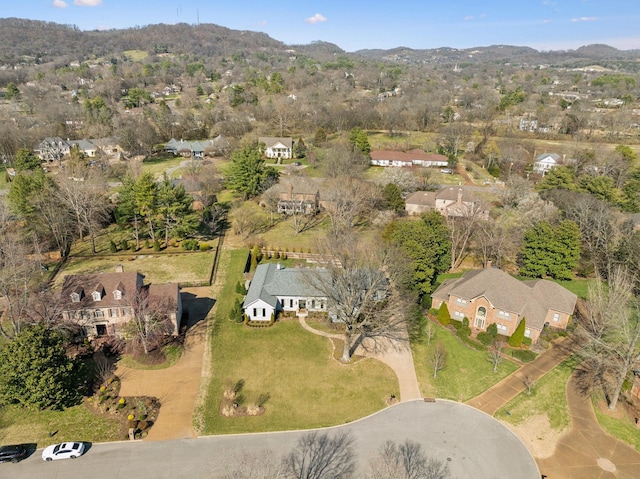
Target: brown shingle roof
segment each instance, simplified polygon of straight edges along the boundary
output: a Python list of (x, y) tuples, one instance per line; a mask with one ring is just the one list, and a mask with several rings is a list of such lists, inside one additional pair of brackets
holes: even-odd
[[(70, 293), (84, 291), (84, 296), (81, 300), (83, 307), (89, 307), (98, 306), (103, 307), (122, 306), (126, 298), (126, 295), (136, 291), (138, 287), (142, 285), (143, 281), (143, 277), (140, 273), (134, 272), (121, 272), (117, 273), (109, 273), (78, 275), (71, 275), (65, 276), (62, 291), (62, 298), (70, 301)], [(99, 290), (100, 287), (104, 292), (103, 296), (101, 301), (94, 302), (91, 294), (95, 291)], [(123, 292), (123, 296), (121, 300), (116, 300), (113, 294), (114, 290), (119, 290)]]

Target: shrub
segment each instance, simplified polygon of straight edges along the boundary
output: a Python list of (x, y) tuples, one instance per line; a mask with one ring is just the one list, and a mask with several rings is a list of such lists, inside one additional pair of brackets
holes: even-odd
[(486, 332), (487, 333), (491, 336), (492, 339), (496, 338), (496, 337), (498, 334), (497, 324), (496, 323), (492, 323), (487, 327)]
[(471, 329), (467, 326), (462, 325), (459, 329), (458, 328), (457, 335), (460, 337), (470, 337), (471, 333)]
[(427, 309), (431, 308), (432, 300), (432, 298), (428, 295), (423, 295), (420, 300), (420, 305), (423, 309)]
[(126, 251), (130, 248), (129, 247), (128, 241), (123, 239), (120, 243), (120, 247), (122, 251)]
[(242, 304), (240, 300), (241, 299), (236, 298), (234, 305), (230, 311), (229, 314), (229, 319), (235, 322), (240, 323), (247, 320), (243, 318), (243, 315)]
[(437, 319), (443, 326), (447, 326), (451, 323), (451, 319), (447, 305), (444, 301), (440, 307), (438, 311)]
[(470, 327), (469, 326), (469, 319), (465, 316), (462, 321), (462, 325), (466, 328)]
[(242, 281), (238, 281), (238, 282), (235, 289), (236, 293), (244, 295), (247, 293), (247, 290), (243, 282)]
[(136, 243), (134, 242), (132, 242), (130, 246), (130, 251), (134, 252), (137, 251)]
[(145, 239), (144, 244), (144, 248), (149, 249), (151, 247), (148, 239)]
[(182, 242), (182, 249), (184, 250), (191, 251), (195, 251), (199, 249), (199, 242), (195, 239), (187, 239)]
[(116, 243), (112, 240), (110, 242), (109, 248), (110, 246), (110, 252), (112, 253), (116, 253), (117, 251), (117, 247)]
[(513, 334), (509, 337), (508, 344), (515, 348), (520, 347), (523, 341), (525, 336), (524, 336), (526, 324), (525, 318), (523, 317)]
[(534, 360), (537, 356), (538, 355), (534, 352), (530, 350), (520, 349), (516, 349), (511, 352), (511, 355), (516, 358), (523, 362), (530, 362)]
[(154, 251), (160, 251), (161, 249), (160, 243), (159, 240), (155, 239), (153, 242), (153, 247)]
[(493, 343), (494, 339), (494, 338), (488, 331), (484, 331), (477, 334), (477, 340), (481, 343), (486, 346), (488, 346)]
[(532, 344), (532, 339), (527, 337), (524, 337), (523, 340), (523, 344), (528, 347), (530, 347)]
[(213, 248), (212, 247), (211, 245), (207, 243), (204, 243), (200, 245), (200, 251), (208, 251)]

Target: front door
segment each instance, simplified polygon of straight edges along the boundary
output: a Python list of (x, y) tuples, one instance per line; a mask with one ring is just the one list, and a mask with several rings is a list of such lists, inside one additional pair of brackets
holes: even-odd
[(97, 336), (106, 336), (107, 334), (107, 326), (104, 324), (100, 324), (96, 325), (96, 330)]
[(302, 310), (306, 309), (306, 300), (299, 300), (298, 303), (298, 307), (301, 311)]
[(486, 314), (486, 308), (484, 307), (480, 307), (477, 311), (474, 324), (476, 328), (484, 330), (485, 326)]

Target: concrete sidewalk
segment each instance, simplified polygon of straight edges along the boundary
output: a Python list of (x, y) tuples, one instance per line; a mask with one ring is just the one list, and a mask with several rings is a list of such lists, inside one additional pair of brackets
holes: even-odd
[(528, 377), (536, 381), (554, 368), (567, 358), (576, 350), (577, 346), (573, 340), (569, 339), (563, 341), (555, 344), (549, 349), (538, 356), (533, 362), (525, 364), (512, 374), (508, 376), (484, 392), (465, 403), (493, 416), (499, 408), (525, 390), (525, 379)]

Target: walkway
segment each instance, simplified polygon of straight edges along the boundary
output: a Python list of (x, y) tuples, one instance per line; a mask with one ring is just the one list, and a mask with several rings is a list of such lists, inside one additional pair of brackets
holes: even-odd
[(140, 370), (118, 366), (116, 373), (121, 379), (120, 396), (155, 396), (161, 401), (160, 413), (155, 424), (150, 430), (147, 440), (161, 440), (197, 437), (192, 425), (195, 401), (200, 384), (206, 331), (206, 323), (204, 319), (213, 305), (213, 301), (210, 297), (211, 287), (187, 288), (182, 290), (184, 309), (189, 312), (188, 331), (186, 335), (183, 354), (175, 365), (167, 369), (155, 370)]
[(499, 382), (484, 392), (468, 401), (467, 404), (483, 411), (492, 416), (494, 416), (497, 410), (509, 401), (525, 390), (525, 379), (528, 377), (536, 381), (557, 366), (574, 352), (576, 346), (574, 342), (568, 339), (556, 344), (538, 356), (533, 362), (525, 364), (516, 371)]
[[(572, 428), (559, 439), (553, 455), (547, 458), (535, 458), (542, 474), (551, 479), (637, 479), (640, 475), (640, 454), (628, 445), (608, 435), (599, 425), (595, 416), (590, 398), (582, 395), (576, 388), (574, 374), (567, 385), (567, 399)], [(535, 381), (554, 368), (576, 350), (577, 344), (571, 340), (565, 340), (541, 354), (535, 361), (524, 365), (518, 370), (478, 396), (466, 403), (493, 416), (497, 410), (525, 389), (524, 379), (531, 376)]]
[[(422, 395), (420, 391), (413, 360), (411, 349), (408, 341), (404, 341), (399, 345), (395, 340), (392, 345), (389, 339), (387, 345), (380, 345), (374, 350), (366, 350), (360, 346), (355, 352), (363, 356), (377, 359), (391, 367), (395, 373), (398, 379), (400, 394), (400, 401), (405, 402), (422, 399)], [(342, 340), (343, 336), (339, 334), (335, 334), (319, 331), (313, 328), (306, 323), (305, 319), (301, 316), (299, 320), (303, 328), (315, 334), (330, 338)]]

